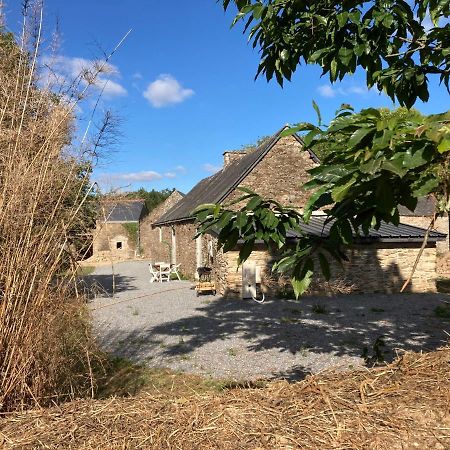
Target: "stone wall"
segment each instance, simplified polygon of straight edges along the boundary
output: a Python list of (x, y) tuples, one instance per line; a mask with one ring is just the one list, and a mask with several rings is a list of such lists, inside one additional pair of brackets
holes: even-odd
[(180, 269), (184, 276), (188, 277), (190, 279), (194, 279), (197, 267), (196, 260), (196, 242), (194, 239), (196, 232), (196, 226), (191, 222), (185, 222), (181, 223), (178, 223), (174, 225), (176, 243), (176, 250), (175, 259), (177, 264), (181, 264)]
[(152, 262), (163, 261), (169, 261), (171, 253), (171, 230), (169, 226), (158, 227), (154, 227), (151, 225), (155, 222), (178, 202), (183, 197), (178, 191), (174, 191), (166, 200), (151, 211), (141, 222), (141, 246), (144, 257), (151, 260)]
[[(436, 267), (438, 275), (446, 276), (450, 276), (450, 265), (449, 222), (449, 217), (438, 217), (436, 221), (434, 230), (446, 234), (447, 236), (446, 240), (439, 241), (436, 243), (437, 255), (437, 262)], [(401, 216), (400, 220), (403, 223), (427, 229), (431, 221), (431, 217), (423, 216)]]
[(136, 244), (122, 223), (112, 223), (97, 221), (96, 229), (95, 229), (93, 237), (93, 252), (92, 259), (100, 261), (113, 259), (116, 260), (120, 260), (133, 259), (136, 255), (137, 251)]
[[(283, 205), (292, 207), (303, 208), (311, 192), (303, 190), (301, 186), (310, 179), (307, 170), (317, 166), (307, 151), (302, 149), (301, 144), (292, 136), (287, 136), (280, 139), (260, 162), (242, 182), (239, 186), (249, 188), (265, 198), (271, 198), (277, 200)], [(228, 197), (225, 202), (236, 199), (244, 194), (241, 191), (235, 190)]]
[[(329, 283), (319, 276), (313, 283), (309, 293), (320, 295), (337, 295), (341, 293), (369, 293), (380, 292), (387, 293), (398, 292), (409, 275), (418, 253), (420, 244), (405, 244), (401, 247), (389, 244), (355, 246), (348, 254), (350, 261), (345, 263), (343, 272), (337, 265), (332, 265), (332, 278)], [(279, 295), (280, 291), (289, 291), (285, 278), (278, 283), (271, 274), (271, 267), (275, 259), (263, 246), (258, 246), (247, 261), (254, 264), (259, 268), (261, 275), (261, 291), (269, 295)], [(435, 292), (436, 266), (436, 247), (427, 247), (424, 251), (410, 285), (407, 290), (411, 292)], [(218, 280), (218, 290), (221, 295), (232, 297), (241, 297), (242, 283), (242, 267), (237, 269), (238, 250), (223, 254), (225, 263), (217, 259), (217, 270), (226, 266), (226, 275)]]

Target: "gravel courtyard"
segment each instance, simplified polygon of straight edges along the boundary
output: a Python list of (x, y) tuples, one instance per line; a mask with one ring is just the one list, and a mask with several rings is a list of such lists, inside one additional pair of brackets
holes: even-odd
[(96, 296), (89, 304), (92, 311), (96, 336), (102, 348), (114, 354), (151, 367), (164, 367), (214, 377), (240, 381), (276, 377), (298, 379), (309, 373), (316, 373), (329, 368), (351, 368), (364, 364), (363, 353), (365, 347), (369, 357), (374, 355), (373, 344), (381, 336), (385, 345), (379, 347), (387, 361), (393, 358), (397, 349), (420, 350), (431, 350), (446, 344), (450, 330), (450, 320), (437, 317), (433, 309), (450, 301), (448, 294), (358, 295), (337, 298), (315, 297), (302, 298), (298, 301), (290, 300), (266, 300), (262, 305), (252, 301), (232, 300), (208, 295), (197, 297), (191, 282), (177, 281), (166, 283), (149, 283), (147, 261), (120, 262), (114, 266), (115, 284), (113, 296), (111, 266), (99, 266), (87, 281), (96, 285)]

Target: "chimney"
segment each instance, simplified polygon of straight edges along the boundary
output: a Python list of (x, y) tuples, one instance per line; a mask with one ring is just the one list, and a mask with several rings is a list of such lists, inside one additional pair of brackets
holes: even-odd
[(246, 151), (226, 151), (223, 153), (224, 161), (224, 168), (225, 168), (230, 164), (235, 161), (241, 159), (246, 153)]

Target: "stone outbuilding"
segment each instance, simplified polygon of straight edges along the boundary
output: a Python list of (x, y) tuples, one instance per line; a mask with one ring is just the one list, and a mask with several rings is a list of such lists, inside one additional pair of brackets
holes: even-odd
[[(192, 211), (201, 204), (214, 203), (225, 204), (243, 195), (238, 187), (246, 187), (266, 198), (271, 198), (287, 206), (301, 210), (310, 194), (300, 188), (309, 178), (308, 170), (320, 164), (316, 154), (304, 148), (301, 138), (295, 135), (283, 136), (283, 128), (256, 148), (245, 151), (224, 153), (224, 166), (218, 173), (202, 180), (184, 197), (151, 224), (159, 240), (160, 252), (170, 253), (170, 263), (180, 263), (184, 274), (191, 278), (195, 276), (197, 267), (211, 266), (219, 294), (246, 298), (264, 291), (269, 293), (289, 288), (289, 283), (282, 279), (275, 279), (270, 270), (278, 255), (259, 243), (248, 260), (241, 268), (237, 266), (238, 245), (235, 250), (225, 254), (217, 249), (217, 237), (211, 234), (194, 239), (196, 226), (191, 216)], [(378, 231), (372, 230), (369, 236), (360, 240), (349, 252), (349, 261), (341, 270), (338, 265), (331, 268), (335, 278), (329, 283), (318, 279), (311, 288), (312, 293), (331, 294), (353, 292), (397, 292), (409, 275), (425, 235), (425, 230), (421, 227), (403, 224), (398, 227), (384, 224)], [(427, 246), (424, 251), (409, 289), (417, 292), (434, 291), (436, 274), (436, 245), (445, 239), (445, 233), (431, 232)], [(314, 234), (327, 232), (324, 216), (316, 215), (305, 228)], [(296, 236), (292, 235), (289, 240), (294, 244)]]
[(147, 213), (147, 209), (145, 205), (145, 201), (141, 199), (134, 200), (128, 199), (122, 199), (118, 200), (106, 200), (102, 202), (100, 206), (93, 238), (93, 253), (92, 258), (99, 261), (104, 260), (121, 260), (132, 259), (141, 255), (140, 232), (141, 222)]

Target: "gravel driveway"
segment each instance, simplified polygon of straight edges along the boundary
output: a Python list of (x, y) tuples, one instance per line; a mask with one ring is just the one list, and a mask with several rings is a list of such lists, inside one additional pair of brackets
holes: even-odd
[(365, 347), (369, 356), (374, 356), (373, 343), (381, 335), (385, 345), (379, 347), (387, 361), (393, 358), (396, 349), (431, 350), (446, 343), (450, 329), (450, 321), (437, 317), (433, 310), (445, 301), (450, 302), (450, 296), (445, 294), (355, 295), (337, 298), (315, 297), (303, 298), (299, 300), (267, 300), (262, 305), (252, 301), (228, 300), (213, 295), (197, 297), (190, 282), (149, 283), (147, 261), (122, 262), (115, 265), (115, 295), (111, 293), (112, 278), (110, 266), (98, 267), (88, 280), (103, 287), (90, 303), (96, 335), (102, 348), (115, 354), (152, 367), (163, 367), (226, 379), (241, 380), (275, 377), (294, 379), (302, 378), (306, 373), (316, 373), (329, 368), (351, 368), (365, 363), (361, 356)]

